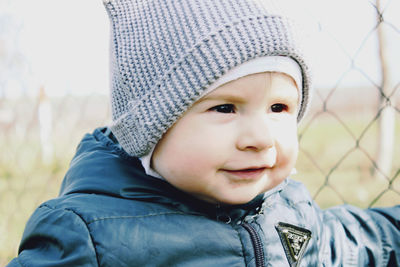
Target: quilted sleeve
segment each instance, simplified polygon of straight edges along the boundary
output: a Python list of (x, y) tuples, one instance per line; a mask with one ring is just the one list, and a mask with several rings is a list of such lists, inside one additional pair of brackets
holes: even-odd
[(333, 266), (400, 266), (400, 206), (396, 206), (388, 208), (381, 208), (361, 209), (348, 205), (343, 205), (323, 211), (323, 221), (321, 245), (324, 254), (323, 258)]
[(93, 245), (89, 231), (85, 223), (78, 214), (71, 210), (54, 208), (47, 205), (41, 205), (33, 214), (27, 223), (19, 249), (19, 255), (10, 262), (6, 267), (23, 266), (84, 266), (98, 266), (95, 249)]

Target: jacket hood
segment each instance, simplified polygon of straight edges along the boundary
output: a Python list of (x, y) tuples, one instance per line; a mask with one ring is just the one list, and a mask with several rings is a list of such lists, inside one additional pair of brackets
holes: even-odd
[(240, 216), (261, 205), (265, 197), (270, 195), (275, 192), (282, 189), (286, 182), (264, 195), (260, 195), (250, 202), (242, 205), (226, 206), (209, 203), (199, 200), (188, 194), (176, 188), (167, 182), (163, 180), (149, 176), (145, 172), (138, 158), (129, 156), (120, 146), (111, 132), (108, 128), (98, 128), (91, 134), (86, 134), (78, 146), (76, 153), (71, 162), (70, 167), (62, 183), (60, 191), (60, 196), (79, 193), (108, 195), (114, 197), (145, 201), (176, 206), (181, 210), (185, 212), (196, 212), (212, 214), (214, 217), (217, 212), (226, 212), (235, 217)]
[(72, 160), (69, 168), (63, 181), (60, 191), (60, 196), (76, 193), (89, 193), (109, 195), (114, 197), (147, 198), (155, 194), (164, 192), (169, 187), (173, 188), (166, 182), (146, 175), (138, 158), (129, 156), (121, 147), (117, 142), (108, 128), (100, 128), (95, 130), (92, 134), (86, 134), (78, 146), (76, 153)]

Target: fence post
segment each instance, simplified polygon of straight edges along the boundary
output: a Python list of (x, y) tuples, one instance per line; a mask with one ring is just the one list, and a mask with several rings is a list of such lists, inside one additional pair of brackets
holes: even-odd
[(395, 87), (393, 76), (393, 68), (390, 67), (390, 53), (387, 42), (387, 25), (385, 25), (383, 17), (383, 5), (381, 0), (376, 0), (376, 4), (378, 24), (377, 28), (379, 47), (379, 54), (381, 65), (381, 71), (382, 77), (381, 88), (380, 106), (379, 104), (380, 116), (378, 122), (379, 132), (378, 132), (376, 164), (377, 170), (375, 170), (375, 178), (388, 179), (392, 168), (392, 163), (394, 143), (395, 121), (395, 111), (392, 105), (391, 100), (392, 91)]

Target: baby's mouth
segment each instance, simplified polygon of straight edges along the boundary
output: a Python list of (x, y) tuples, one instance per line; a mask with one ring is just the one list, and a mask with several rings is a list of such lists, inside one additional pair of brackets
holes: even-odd
[(255, 180), (259, 178), (263, 175), (267, 168), (265, 167), (258, 167), (254, 168), (250, 168), (235, 170), (222, 170), (227, 173), (235, 179), (240, 180)]

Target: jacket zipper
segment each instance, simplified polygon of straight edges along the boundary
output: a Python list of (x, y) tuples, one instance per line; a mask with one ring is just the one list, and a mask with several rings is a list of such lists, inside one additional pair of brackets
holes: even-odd
[(253, 226), (252, 227), (249, 223), (244, 222), (242, 225), (248, 232), (249, 234), (253, 245), (255, 257), (256, 267), (263, 267), (264, 265), (264, 254), (261, 240), (259, 236)]

